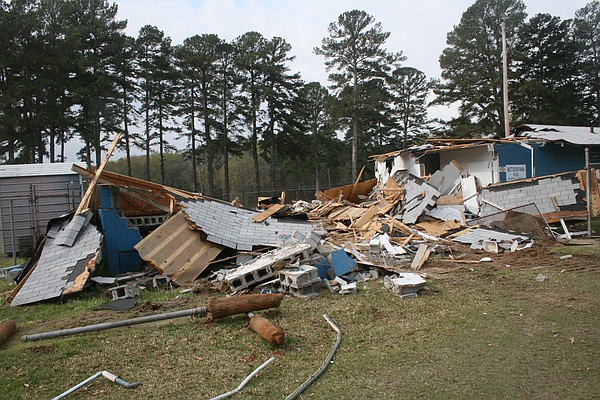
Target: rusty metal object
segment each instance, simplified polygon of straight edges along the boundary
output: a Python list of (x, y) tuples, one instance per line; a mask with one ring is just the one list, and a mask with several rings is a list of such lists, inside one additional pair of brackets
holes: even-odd
[(1, 345), (9, 339), (14, 333), (16, 329), (16, 325), (14, 321), (10, 320), (7, 320), (0, 325), (0, 345)]

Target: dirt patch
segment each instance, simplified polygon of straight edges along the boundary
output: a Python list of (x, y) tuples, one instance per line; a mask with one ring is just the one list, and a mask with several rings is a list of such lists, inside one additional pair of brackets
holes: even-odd
[(135, 306), (132, 310), (135, 314), (141, 314), (152, 313), (156, 311), (160, 311), (164, 312), (173, 311), (180, 309), (198, 307), (200, 303), (197, 298), (181, 298), (177, 299), (173, 299), (163, 300), (159, 302), (155, 302), (149, 301), (143, 303)]
[(55, 352), (56, 348), (52, 346), (44, 345), (40, 345), (34, 347), (26, 348), (25, 347), (24, 352), (28, 353), (37, 354), (49, 354)]
[[(430, 268), (437, 269), (451, 269), (460, 268), (466, 266), (496, 270), (507, 269), (524, 269), (557, 268), (567, 271), (593, 270), (600, 271), (600, 260), (596, 257), (585, 255), (573, 254), (571, 258), (561, 260), (561, 255), (551, 249), (551, 246), (556, 246), (555, 243), (536, 242), (531, 248), (513, 252), (507, 251), (497, 254), (489, 253), (482, 250), (471, 250), (466, 246), (462, 246), (454, 249), (453, 254), (461, 256), (465, 263), (447, 261), (447, 255), (441, 259), (431, 258), (425, 266), (424, 271)], [(472, 263), (480, 260), (485, 257), (492, 258), (491, 262)]]

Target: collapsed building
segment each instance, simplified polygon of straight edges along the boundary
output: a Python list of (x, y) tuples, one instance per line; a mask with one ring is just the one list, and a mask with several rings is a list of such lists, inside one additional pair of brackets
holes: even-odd
[[(355, 293), (357, 281), (393, 274), (386, 279), (386, 287), (401, 295), (413, 295), (425, 282), (412, 274), (426, 264), (431, 254), (438, 254), (442, 259), (451, 257), (450, 246), (467, 246), (471, 249), (493, 253), (517, 251), (532, 246), (534, 240), (555, 240), (558, 235), (548, 224), (561, 223), (567, 235), (565, 221), (600, 215), (600, 196), (597, 171), (590, 169), (593, 178), (588, 181), (583, 161), (583, 147), (594, 147), (593, 155), (598, 153), (600, 135), (582, 138), (580, 133), (562, 132), (545, 127), (526, 126), (510, 139), (432, 140), (423, 145), (372, 157), (377, 178), (316, 193), (316, 200), (283, 204), (275, 199), (264, 204), (262, 210), (250, 209), (198, 194), (106, 171), (92, 172), (74, 164), (73, 171), (96, 184), (86, 195), (75, 212), (50, 221), (45, 237), (38, 244), (35, 254), (21, 270), (16, 287), (7, 299), (11, 305), (22, 305), (59, 297), (82, 290), (94, 274), (124, 275), (142, 271), (151, 271), (180, 286), (191, 284), (200, 277), (208, 278), (219, 290), (239, 293), (256, 289), (283, 291), (299, 297), (313, 297), (325, 288), (340, 294)], [(547, 161), (551, 154), (560, 154), (560, 163)], [(570, 149), (558, 153), (556, 147)]]

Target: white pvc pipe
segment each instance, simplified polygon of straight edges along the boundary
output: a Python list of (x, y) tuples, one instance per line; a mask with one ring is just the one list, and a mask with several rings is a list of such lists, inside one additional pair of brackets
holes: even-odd
[(342, 332), (334, 322), (325, 314), (322, 314), (324, 318), (335, 331), (337, 335), (336, 342), (335, 342), (331, 351), (326, 359), (319, 369), (308, 379), (299, 387), (291, 394), (285, 400), (291, 400), (295, 399), (307, 388), (321, 375), (322, 375), (332, 361), (335, 354), (341, 343), (342, 339)]
[(268, 365), (273, 361), (274, 361), (275, 357), (272, 357), (269, 359), (257, 368), (249, 375), (244, 379), (238, 387), (230, 391), (220, 395), (209, 400), (216, 400), (223, 399), (232, 395), (240, 391), (252, 377), (254, 377), (257, 373)]
[(99, 371), (93, 375), (52, 399), (52, 400), (56, 400), (61, 399), (67, 396), (72, 393), (101, 376), (102, 376), (126, 388), (134, 388), (142, 384), (139, 382), (130, 383), (125, 381), (113, 374), (107, 371)]

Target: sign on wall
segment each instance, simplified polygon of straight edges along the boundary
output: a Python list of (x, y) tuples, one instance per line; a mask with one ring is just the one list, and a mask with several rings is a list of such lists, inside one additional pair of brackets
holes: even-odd
[(526, 165), (524, 164), (521, 164), (517, 165), (506, 165), (506, 181), (512, 181), (521, 179), (525, 179), (527, 177), (526, 170)]

